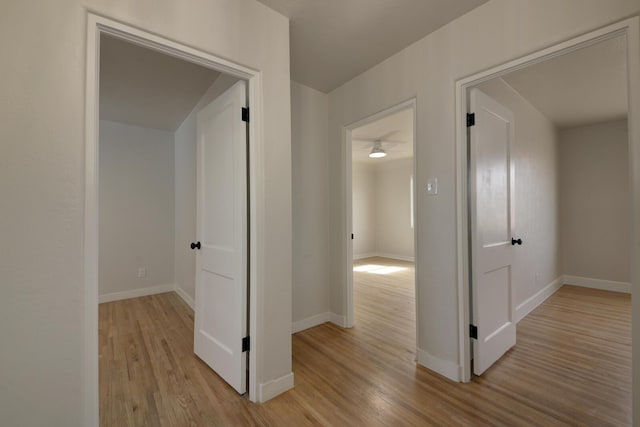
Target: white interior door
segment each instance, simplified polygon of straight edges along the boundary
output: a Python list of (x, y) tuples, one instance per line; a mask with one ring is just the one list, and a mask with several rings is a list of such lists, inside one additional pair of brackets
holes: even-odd
[(512, 202), (513, 170), (510, 160), (512, 142), (514, 138), (514, 122), (513, 113), (477, 89), (472, 89), (470, 95), (471, 112), (475, 114), (475, 124), (470, 127), (469, 151), (470, 155), (469, 182), (471, 229), (471, 265), (472, 321), (477, 330), (477, 339), (473, 345), (474, 373), (480, 375), (516, 343), (516, 330), (512, 284)]
[(200, 245), (196, 259), (196, 281), (194, 347), (195, 354), (240, 393), (246, 393), (246, 376), (247, 358), (242, 349), (242, 340), (247, 334), (247, 143), (246, 123), (242, 119), (242, 109), (245, 105), (246, 95), (245, 82), (240, 81), (199, 112), (197, 118), (197, 233)]

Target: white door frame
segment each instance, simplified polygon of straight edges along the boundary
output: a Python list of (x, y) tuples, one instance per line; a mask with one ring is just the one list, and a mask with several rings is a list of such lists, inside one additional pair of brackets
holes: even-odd
[[(344, 242), (346, 258), (345, 268), (346, 284), (344, 299), (346, 308), (346, 315), (343, 326), (349, 328), (354, 327), (353, 272), (353, 242), (351, 235), (353, 229), (352, 206), (352, 130), (358, 128), (403, 110), (411, 109), (413, 117), (413, 164), (414, 186), (413, 191), (414, 205), (413, 209), (414, 221), (414, 261), (418, 260), (417, 245), (418, 226), (417, 215), (417, 191), (416, 164), (416, 133), (417, 129), (416, 118), (416, 98), (408, 100), (350, 124), (343, 128), (343, 132), (345, 155), (345, 189), (344, 196), (346, 229), (344, 233), (345, 238)], [(416, 340), (418, 335), (418, 300), (417, 273), (418, 269), (417, 262), (413, 262), (415, 266), (414, 279), (416, 310)]]
[(249, 296), (249, 329), (251, 336), (252, 346), (249, 357), (249, 399), (254, 402), (258, 400), (257, 384), (261, 338), (257, 326), (257, 313), (261, 276), (258, 267), (263, 254), (257, 243), (260, 231), (258, 227), (263, 212), (258, 202), (263, 195), (258, 193), (260, 187), (258, 180), (264, 155), (262, 136), (262, 76), (260, 72), (117, 21), (87, 12), (87, 43), (85, 123), (85, 177), (84, 232), (84, 316), (85, 320), (84, 397), (85, 425), (99, 425), (98, 354), (98, 199), (99, 83), (100, 35), (104, 34), (230, 75), (248, 81), (247, 93), (251, 112), (251, 121), (249, 125), (249, 138), (251, 142), (248, 150), (250, 162), (248, 170), (249, 193)]
[[(470, 296), (469, 279), (468, 205), (467, 134), (466, 117), (468, 101), (468, 89), (481, 83), (517, 70), (561, 56), (590, 45), (619, 36), (626, 36), (627, 46), (628, 124), (629, 136), (631, 205), (632, 209), (632, 266), (631, 279), (632, 287), (632, 324), (640, 323), (640, 304), (639, 291), (633, 289), (640, 285), (640, 82), (637, 77), (640, 73), (639, 17), (633, 17), (560, 43), (550, 47), (456, 81), (456, 187), (457, 215), (457, 256), (459, 363), (461, 367), (461, 381), (468, 382), (471, 378), (471, 346), (468, 332)], [(639, 367), (634, 361), (634, 384), (639, 381), (638, 372)], [(633, 339), (633, 353), (637, 354), (640, 350), (638, 340)]]

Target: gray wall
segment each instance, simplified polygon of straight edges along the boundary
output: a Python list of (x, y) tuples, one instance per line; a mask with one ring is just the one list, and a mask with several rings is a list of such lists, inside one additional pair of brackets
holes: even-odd
[[(174, 229), (174, 137), (172, 132), (146, 128), (101, 120), (100, 125), (99, 160), (99, 295), (104, 296), (119, 292), (131, 291), (161, 285), (172, 285), (174, 281), (173, 255)], [(146, 268), (146, 277), (138, 278), (138, 268)]]
[(628, 147), (627, 120), (616, 121), (562, 130), (560, 136), (562, 242), (562, 264), (564, 274), (588, 278), (624, 282), (630, 282), (630, 222), (629, 152)]

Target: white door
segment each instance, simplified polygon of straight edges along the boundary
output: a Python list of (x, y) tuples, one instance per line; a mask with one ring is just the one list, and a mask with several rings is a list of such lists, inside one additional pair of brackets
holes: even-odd
[(247, 332), (247, 139), (246, 123), (242, 119), (242, 109), (245, 105), (246, 95), (245, 82), (240, 81), (199, 112), (197, 118), (197, 234), (200, 245), (196, 258), (196, 281), (194, 347), (195, 354), (240, 393), (246, 393), (246, 376), (247, 358), (242, 349), (242, 340)]
[(472, 89), (470, 96), (471, 112), (475, 114), (475, 124), (470, 126), (469, 153), (469, 184), (471, 227), (471, 265), (472, 321), (477, 330), (477, 338), (473, 344), (474, 373), (480, 375), (516, 343), (516, 330), (512, 284), (512, 206), (513, 169), (510, 160), (512, 143), (514, 136), (514, 122), (513, 113), (477, 89)]

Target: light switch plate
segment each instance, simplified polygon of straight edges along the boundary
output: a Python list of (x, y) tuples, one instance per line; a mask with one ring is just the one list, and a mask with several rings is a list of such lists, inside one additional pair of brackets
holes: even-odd
[(430, 195), (437, 195), (438, 193), (438, 182), (437, 178), (429, 178), (427, 182), (427, 194)]

